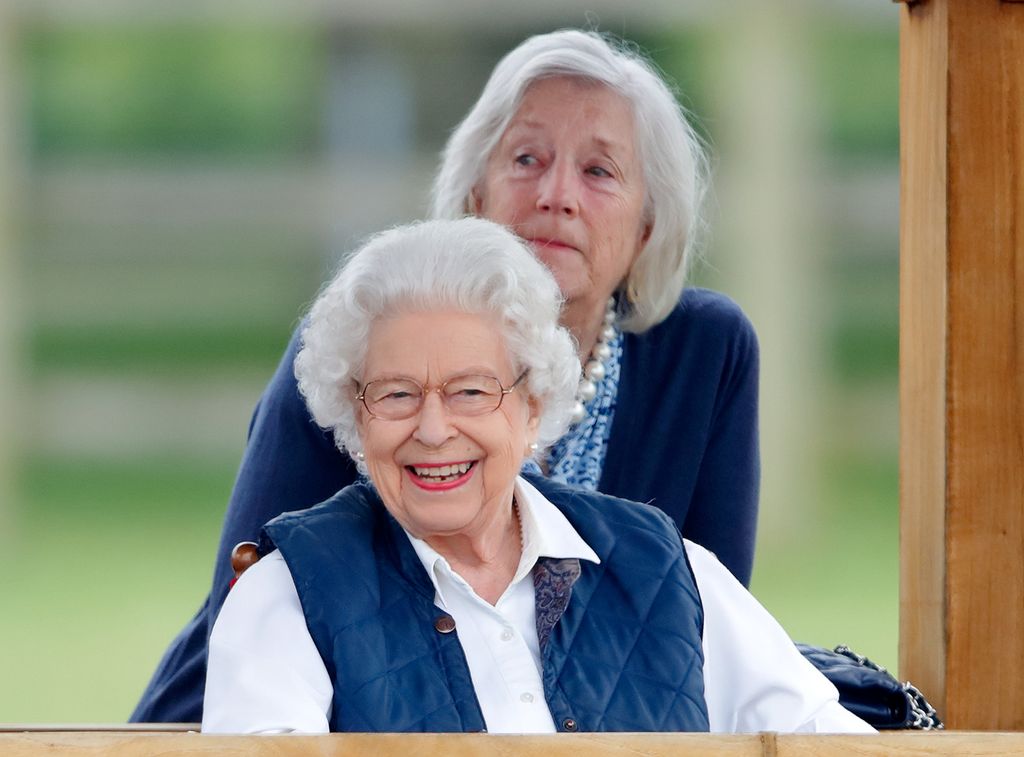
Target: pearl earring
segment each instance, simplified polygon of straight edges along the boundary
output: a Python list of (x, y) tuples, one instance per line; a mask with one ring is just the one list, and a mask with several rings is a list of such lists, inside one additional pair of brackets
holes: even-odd
[(364, 452), (360, 450), (360, 451), (355, 452), (355, 455), (356, 459), (360, 461), (360, 462), (365, 461), (365, 456)]

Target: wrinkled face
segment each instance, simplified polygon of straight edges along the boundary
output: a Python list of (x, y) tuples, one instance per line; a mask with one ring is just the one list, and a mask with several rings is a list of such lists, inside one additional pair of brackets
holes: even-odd
[(406, 530), (421, 539), (458, 535), (483, 536), (490, 529), (506, 526), (511, 508), (514, 480), (535, 437), (538, 423), (537, 403), (527, 398), (523, 384), (504, 397), (497, 411), (465, 418), (448, 412), (438, 392), (432, 390), (453, 377), (470, 374), (495, 376), (505, 389), (516, 381), (499, 324), (492, 318), (475, 314), (442, 311), (407, 313), (376, 321), (372, 327), (360, 386), (379, 379), (410, 378), (427, 389), (420, 412), (405, 420), (385, 420), (371, 416), (361, 403), (357, 408), (357, 422), (368, 472), (387, 509)]
[(521, 105), (489, 158), (483, 182), (474, 189), (475, 212), (509, 227), (530, 244), (536, 255), (553, 273), (570, 306), (588, 304), (602, 310), (608, 297), (617, 289), (646, 243), (651, 229), (644, 217), (645, 184), (635, 146), (634, 118), (628, 100), (602, 85), (566, 77), (537, 80), (526, 90)]

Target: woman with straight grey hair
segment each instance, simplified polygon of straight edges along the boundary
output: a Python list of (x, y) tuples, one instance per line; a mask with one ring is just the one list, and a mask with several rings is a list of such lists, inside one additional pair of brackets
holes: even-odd
[(569, 108), (576, 109), (577, 88), (604, 90), (627, 102), (632, 124), (633, 159), (642, 175), (643, 212), (639, 219), (647, 236), (619, 288), (629, 295), (621, 301), (617, 324), (623, 331), (641, 333), (665, 319), (677, 305), (701, 234), (701, 204), (707, 185), (706, 159), (699, 140), (667, 84), (656, 73), (649, 62), (620, 43), (591, 32), (569, 30), (531, 37), (504, 57), (496, 67), (477, 102), (449, 139), (432, 192), (432, 216), (451, 219), (466, 213), (481, 215), (479, 194), (498, 146), (520, 109), (527, 91), (542, 80), (559, 79), (568, 86)]
[[(707, 164), (699, 141), (668, 85), (648, 61), (631, 46), (593, 32), (565, 30), (529, 38), (500, 60), (479, 99), (448, 141), (432, 192), (432, 214), (439, 219), (475, 215), (503, 224), (517, 234), (553, 274), (564, 300), (560, 321), (573, 337), (581, 366), (569, 430), (527, 466), (557, 481), (656, 506), (667, 512), (687, 538), (711, 550), (744, 585), (749, 582), (753, 558), (759, 478), (757, 426), (758, 350), (753, 328), (738, 307), (724, 295), (684, 285), (699, 243)], [(253, 539), (263, 524), (283, 511), (313, 506), (359, 478), (358, 468), (312, 420), (298, 392), (293, 366), (298, 349), (298, 331), (253, 415), (248, 444), (225, 519), (210, 598), (164, 657), (132, 720), (199, 721), (201, 714), (207, 636), (231, 581), (230, 553), (236, 542)]]

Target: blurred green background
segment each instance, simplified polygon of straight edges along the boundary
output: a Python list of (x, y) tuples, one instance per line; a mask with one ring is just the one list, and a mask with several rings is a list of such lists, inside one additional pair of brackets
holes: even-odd
[(201, 2), (150, 15), (129, 4), (40, 2), (0, 9), (0, 270), (0, 415), (5, 425), (0, 453), (0, 722), (113, 722), (125, 720), (168, 641), (198, 606), (208, 587), (213, 552), (253, 406), (304, 307), (343, 251), (369, 231), (423, 215), (436, 154), (501, 54), (528, 34), (569, 25), (595, 25), (639, 42), (675, 82), (713, 149), (716, 181), (706, 259), (695, 279), (728, 293), (746, 309), (761, 336), (764, 481), (754, 592), (798, 640), (825, 645), (845, 643), (894, 670), (897, 638), (897, 71), (897, 11), (891, 5), (828, 1), (765, 9), (754, 3), (693, 3), (686, 9), (587, 13), (575, 2), (556, 9), (526, 1), (518, 11), (474, 11), (439, 1), (401, 15), (363, 3), (279, 5), (269, 1), (244, 18)]

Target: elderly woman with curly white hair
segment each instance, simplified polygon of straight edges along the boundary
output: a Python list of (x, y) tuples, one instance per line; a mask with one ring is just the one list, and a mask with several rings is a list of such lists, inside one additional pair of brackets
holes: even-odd
[(652, 507), (520, 474), (523, 462), (562, 436), (571, 414), (579, 368), (572, 338), (558, 322), (560, 295), (554, 279), (513, 235), (489, 221), (465, 219), (401, 227), (374, 237), (350, 259), (311, 308), (296, 365), (299, 386), (315, 419), (368, 477), (313, 508), (281, 515), (262, 532), (264, 558), (246, 571), (228, 597), (211, 636), (203, 729), (216, 732), (469, 731), (548, 733), (559, 731), (871, 731), (870, 727), (839, 706), (835, 689), (802, 658), (783, 631), (709, 552), (683, 540), (669, 517)]
[[(536, 470), (554, 480), (659, 507), (676, 522), (684, 536), (710, 549), (744, 586), (749, 582), (753, 563), (759, 482), (757, 409), (758, 351), (754, 330), (737, 305), (721, 294), (684, 285), (698, 245), (707, 172), (700, 142), (666, 82), (635, 48), (595, 33), (565, 30), (529, 38), (500, 60), (475, 105), (451, 135), (433, 187), (431, 216), (452, 219), (469, 214), (493, 220), (513, 230), (554, 276), (565, 302), (559, 318), (574, 339), (579, 366), (572, 421), (564, 434), (535, 459)], [(311, 419), (297, 389), (292, 367), (299, 345), (298, 330), (252, 419), (248, 444), (225, 517), (209, 599), (168, 651), (132, 719), (190, 721), (201, 718), (207, 635), (230, 584), (230, 552), (237, 542), (254, 539), (261, 526), (283, 510), (311, 507), (359, 478), (358, 469)]]

